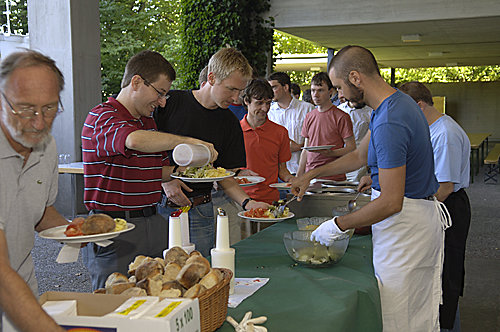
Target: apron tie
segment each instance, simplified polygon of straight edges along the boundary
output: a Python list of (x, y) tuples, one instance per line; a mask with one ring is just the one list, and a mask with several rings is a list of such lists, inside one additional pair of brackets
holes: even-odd
[(452, 226), (452, 222), (451, 217), (445, 204), (437, 200), (437, 199), (434, 195), (434, 201), (437, 209), (440, 215), (440, 219), (443, 231), (444, 230), (445, 230)]
[[(442, 246), (440, 256), (441, 263), (440, 266), (440, 286), (442, 283), (442, 278), (444, 259), (445, 234), (445, 230), (452, 226), (452, 222), (451, 217), (445, 204), (437, 200), (437, 199), (434, 195), (434, 203), (437, 210), (439, 214), (439, 219), (441, 223), (441, 226), (443, 230), (442, 235)], [(440, 304), (443, 305), (442, 288), (440, 294)]]

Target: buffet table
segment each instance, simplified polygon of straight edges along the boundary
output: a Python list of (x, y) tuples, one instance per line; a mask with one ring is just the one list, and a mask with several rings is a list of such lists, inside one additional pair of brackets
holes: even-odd
[[(268, 317), (268, 321), (262, 325), (271, 331), (382, 331), (382, 325), (380, 301), (377, 283), (373, 270), (371, 236), (353, 236), (345, 255), (338, 264), (322, 268), (310, 268), (298, 265), (288, 256), (282, 240), (283, 232), (297, 230), (295, 219), (278, 223), (234, 245), (236, 252), (236, 277), (241, 278), (261, 277), (270, 279), (268, 283), (234, 309), (228, 308), (228, 314), (239, 322), (247, 311), (253, 311), (252, 317), (264, 315)], [(234, 331), (234, 328), (226, 322), (216, 331)]]

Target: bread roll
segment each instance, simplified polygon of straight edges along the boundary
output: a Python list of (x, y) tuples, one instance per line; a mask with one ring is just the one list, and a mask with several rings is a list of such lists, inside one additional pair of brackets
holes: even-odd
[(140, 265), (139, 265), (135, 271), (135, 276), (140, 282), (142, 279), (155, 277), (155, 276), (164, 274), (163, 273), (163, 268), (161, 264), (157, 261), (153, 260), (149, 261), (145, 261)]
[(100, 288), (95, 290), (92, 292), (95, 294), (106, 294), (106, 289), (104, 288)]
[(207, 267), (208, 270), (210, 270), (210, 262), (205, 258), (201, 256), (196, 255), (189, 257), (186, 261), (186, 265), (192, 263), (198, 263), (203, 265)]
[(199, 283), (205, 287), (207, 289), (209, 289), (213, 287), (219, 283), (223, 278), (222, 272), (220, 270), (212, 268), (208, 274), (203, 277)]
[(147, 278), (140, 280), (137, 284), (137, 286), (145, 290), (148, 296), (159, 296), (160, 293), (162, 289), (163, 283), (161, 279), (161, 278), (160, 274), (159, 276), (151, 278)]
[(106, 294), (120, 294), (124, 291), (128, 289), (137, 286), (135, 285), (137, 284), (128, 282), (126, 283), (120, 283), (114, 284), (108, 287), (106, 287)]
[(185, 265), (181, 270), (177, 276), (176, 279), (182, 286), (188, 289), (197, 283), (208, 273), (209, 269), (205, 265), (198, 263), (191, 263)]
[(182, 285), (178, 282), (174, 280), (175, 281), (170, 281), (162, 284), (162, 290), (177, 289), (181, 291), (183, 293), (185, 290)]
[(136, 256), (133, 262), (129, 264), (128, 268), (128, 272), (130, 275), (134, 275), (135, 273), (136, 268), (143, 263), (145, 259), (152, 260), (150, 257), (148, 257), (141, 255), (137, 255), (139, 256)]
[(185, 292), (183, 297), (186, 298), (195, 298), (199, 296), (206, 290), (204, 286), (200, 284), (195, 284)]
[(171, 281), (175, 280), (177, 276), (181, 269), (181, 267), (179, 264), (172, 262), (170, 263), (169, 263), (165, 266), (164, 275), (164, 279), (163, 277), (164, 282)]
[(180, 265), (181, 267), (185, 265), (185, 263), (189, 256), (182, 248), (178, 247), (173, 247), (168, 250), (165, 254), (164, 260), (166, 265), (167, 264), (171, 262), (174, 262)]
[(194, 250), (189, 254), (190, 258), (192, 256), (202, 256), (203, 258), (203, 255), (201, 254), (202, 253), (196, 250)]
[(157, 257), (155, 257), (154, 260), (160, 263), (162, 266), (164, 268), (166, 264), (163, 258)]
[(147, 296), (147, 294), (146, 290), (143, 289), (138, 287), (134, 287), (127, 289), (120, 294), (122, 295), (126, 295), (131, 297), (142, 296)]
[(171, 298), (173, 298), (182, 297), (182, 293), (180, 290), (176, 289), (171, 289), (167, 290), (162, 290), (159, 294), (160, 297)]
[(124, 275), (118, 272), (113, 272), (115, 273), (110, 274), (106, 280), (105, 282), (105, 286), (106, 288), (112, 285), (113, 284), (120, 283), (124, 283), (129, 282), (129, 279)]
[(105, 233), (113, 231), (115, 227), (115, 223), (114, 219), (107, 215), (103, 214), (93, 214), (86, 218), (84, 222), (81, 227), (81, 229), (84, 235), (88, 235)]

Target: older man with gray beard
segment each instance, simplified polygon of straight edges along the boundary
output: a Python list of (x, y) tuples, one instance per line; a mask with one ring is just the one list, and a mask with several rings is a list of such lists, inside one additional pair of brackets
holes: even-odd
[(28, 50), (14, 53), (5, 58), (0, 66), (0, 88), (1, 98), (0, 121), (0, 207), (0, 313), (4, 312), (13, 324), (21, 331), (64, 331), (43, 311), (34, 295), (38, 293), (31, 253), (34, 243), (34, 232), (66, 224), (66, 219), (56, 211), (53, 205), (56, 199), (58, 175), (56, 146), (50, 131), (56, 115), (62, 110), (59, 93), (63, 89), (64, 81), (62, 74), (56, 66), (53, 60), (35, 51)]

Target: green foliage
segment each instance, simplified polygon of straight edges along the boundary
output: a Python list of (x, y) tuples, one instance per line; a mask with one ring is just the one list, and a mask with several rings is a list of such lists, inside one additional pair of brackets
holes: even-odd
[[(27, 0), (10, 0), (10, 16), (11, 34), (24, 35), (28, 34), (27, 9)], [(2, 24), (4, 32), (8, 32), (6, 26), (3, 26), (7, 23), (7, 19), (6, 15), (0, 15), (0, 24)], [(5, 13), (6, 9), (6, 5), (5, 1), (0, 1), (0, 7), (1, 13)]]
[(270, 0), (241, 0), (237, 1), (227, 0), (181, 0), (181, 35), (182, 47), (179, 65), (179, 79), (178, 86), (185, 89), (197, 87), (199, 73), (208, 63), (210, 57), (222, 47), (233, 47), (241, 51), (260, 75), (264, 75), (267, 62), (267, 53), (272, 51), (272, 34), (273, 18), (264, 19), (262, 15), (270, 9)]
[[(398, 84), (415, 80), (426, 83), (441, 82), (463, 82), (486, 81), (500, 81), (500, 65), (495, 65), (491, 66), (474, 66), (452, 67), (410, 68), (395, 68), (395, 83)], [(275, 57), (281, 54), (301, 54), (326, 53), (327, 49), (305, 40), (277, 31), (275, 31), (273, 53)], [(317, 72), (309, 71), (287, 71), (292, 81), (303, 87), (309, 86), (312, 78)], [(381, 69), (381, 74), (387, 82), (390, 82), (390, 68)]]
[[(411, 81), (418, 81), (428, 83), (434, 83), (438, 82), (442, 83), (457, 82), (497, 81), (500, 81), (500, 68), (499, 64), (494, 66), (467, 66), (420, 68), (413, 68), (409, 69), (403, 68), (395, 68), (395, 83), (399, 84)], [(390, 82), (390, 69), (382, 69), (381, 74), (387, 82)]]
[(162, 53), (175, 67), (179, 50), (178, 32), (179, 12), (179, 1), (147, 0), (99, 0), (101, 31), (101, 65), (102, 95), (104, 100), (111, 95), (119, 92), (121, 80), (126, 63), (130, 57), (142, 50), (149, 49)]
[[(276, 57), (282, 54), (303, 54), (326, 53), (328, 49), (313, 43), (276, 30), (274, 32), (274, 36), (273, 56)], [(309, 86), (312, 78), (318, 71), (285, 71), (290, 77), (291, 81), (298, 84), (302, 87), (306, 87)]]
[(301, 39), (297, 37), (284, 33), (274, 29), (273, 41), (274, 40), (273, 52), (273, 56), (277, 56), (281, 54), (302, 54), (323, 53), (327, 53), (327, 48), (320, 46), (306, 40)]

